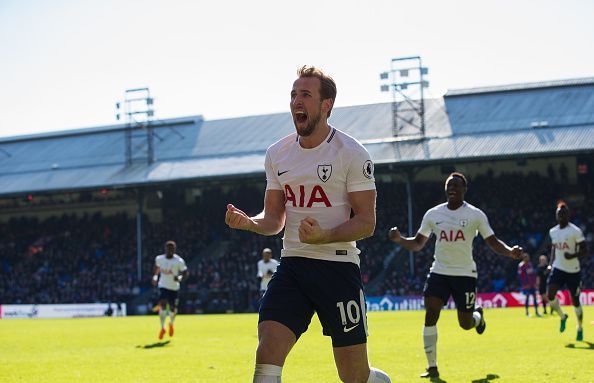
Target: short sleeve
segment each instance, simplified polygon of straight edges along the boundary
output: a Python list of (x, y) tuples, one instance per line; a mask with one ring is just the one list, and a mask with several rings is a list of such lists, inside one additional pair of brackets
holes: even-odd
[(271, 159), (270, 150), (267, 150), (265, 160), (265, 168), (267, 185), (266, 186), (266, 190), (282, 190), (282, 187), (275, 172), (273, 168)]
[(346, 180), (347, 192), (353, 192), (369, 190), (375, 190), (374, 165), (369, 154), (365, 148), (361, 146), (349, 154), (352, 156), (348, 167)]
[(420, 228), (419, 227), (418, 233), (428, 238), (431, 234), (433, 231), (430, 224), (429, 214), (430, 214), (428, 210), (423, 217)]
[(478, 211), (477, 217), (478, 221), (478, 230), (481, 235), (483, 239), (485, 239), (495, 234), (491, 227), (488, 221), (488, 219), (486, 215), (483, 211), (479, 210)]
[(180, 258), (180, 271), (182, 272), (188, 269), (185, 262), (183, 258)]
[(575, 244), (580, 243), (585, 241), (585, 238), (582, 230), (578, 228), (577, 229), (575, 235)]

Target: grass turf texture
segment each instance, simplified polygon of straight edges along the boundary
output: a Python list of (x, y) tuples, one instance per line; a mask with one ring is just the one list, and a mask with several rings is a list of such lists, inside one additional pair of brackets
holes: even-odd
[[(159, 322), (157, 316), (119, 318), (10, 320), (0, 320), (0, 382), (160, 382), (168, 381), (191, 382), (251, 382), (254, 364), (254, 354), (257, 343), (255, 314), (177, 316), (175, 337), (166, 336), (161, 342), (157, 339)], [(564, 311), (570, 315), (565, 333), (559, 334), (559, 316), (525, 317), (523, 309), (486, 309), (487, 331), (479, 337), (474, 330), (464, 331), (458, 327), (455, 311), (443, 311), (438, 326), (438, 364), (442, 382), (594, 382), (594, 327), (590, 323), (594, 316), (594, 307), (584, 307), (584, 342), (575, 342), (575, 314), (572, 307), (564, 307)], [(394, 382), (422, 382), (418, 375), (426, 365), (421, 334), (424, 313), (420, 311), (368, 313), (370, 336), (368, 346), (371, 364), (388, 372)], [(290, 355), (283, 371), (283, 383), (339, 382), (333, 362), (330, 339), (322, 336), (318, 319), (314, 318), (307, 333), (302, 336)]]

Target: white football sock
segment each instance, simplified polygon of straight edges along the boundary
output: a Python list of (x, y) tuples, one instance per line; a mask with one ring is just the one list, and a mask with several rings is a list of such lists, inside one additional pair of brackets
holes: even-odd
[(165, 326), (165, 322), (167, 314), (165, 309), (164, 311), (164, 309), (160, 307), (159, 310), (159, 316), (161, 324), (161, 328), (164, 328)]
[(424, 326), (423, 330), (423, 334), (424, 348), (428, 363), (428, 367), (437, 367), (437, 361), (436, 363), (437, 358), (436, 353), (437, 333), (437, 329), (436, 325), (432, 326)]
[(549, 302), (550, 307), (562, 318), (563, 318), (564, 314), (560, 306), (558, 299), (555, 296), (555, 299)]
[(581, 306), (575, 307), (574, 305), (574, 308), (576, 315), (578, 323), (578, 329), (582, 329), (583, 313), (582, 307)]
[(372, 367), (370, 367), (370, 374), (367, 383), (391, 383), (391, 380), (387, 374), (383, 371), (379, 369)]
[(268, 364), (256, 364), (255, 369), (253, 380), (253, 383), (281, 383), (282, 367), (274, 365)]
[(481, 323), (482, 317), (480, 313), (481, 312), (475, 311), (473, 312), (474, 326), (472, 327), (476, 327)]

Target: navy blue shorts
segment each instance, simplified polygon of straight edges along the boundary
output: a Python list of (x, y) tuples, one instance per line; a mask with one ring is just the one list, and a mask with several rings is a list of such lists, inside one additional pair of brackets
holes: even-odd
[(159, 296), (159, 301), (165, 301), (169, 304), (170, 308), (177, 307), (179, 299), (178, 298), (178, 291), (166, 289), (167, 288), (159, 288), (160, 293)]
[(323, 334), (331, 337), (333, 347), (341, 347), (366, 343), (367, 333), (366, 307), (359, 266), (349, 262), (339, 262), (319, 260), (302, 257), (283, 257), (262, 299), (259, 311), (259, 322), (270, 320), (283, 324), (293, 331), (297, 339), (307, 330), (315, 311), (323, 327)]
[(581, 281), (580, 272), (574, 273), (569, 273), (559, 269), (553, 268), (547, 280), (547, 285), (549, 286), (552, 284), (558, 285), (560, 290), (566, 285), (569, 291), (572, 297), (576, 298), (578, 299), (573, 301), (579, 301), (579, 297), (581, 288)]
[(522, 293), (525, 295), (536, 295), (536, 289), (534, 288), (529, 288), (527, 289), (522, 289)]
[(436, 297), (443, 301), (444, 305), (448, 302), (450, 296), (452, 296), (458, 311), (467, 312), (471, 312), (475, 310), (476, 292), (476, 278), (465, 276), (449, 276), (430, 272), (427, 277), (423, 292), (425, 297)]

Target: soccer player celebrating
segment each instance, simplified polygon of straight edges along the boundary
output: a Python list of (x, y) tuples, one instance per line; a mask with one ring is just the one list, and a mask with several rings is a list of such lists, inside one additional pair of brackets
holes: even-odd
[(559, 331), (564, 333), (568, 316), (561, 308), (558, 300), (556, 297), (556, 292), (566, 284), (570, 292), (571, 298), (577, 318), (577, 330), (576, 341), (583, 341), (583, 311), (579, 299), (581, 282), (580, 275), (580, 264), (578, 258), (586, 256), (588, 253), (584, 235), (580, 228), (569, 222), (569, 210), (567, 206), (564, 202), (560, 202), (556, 210), (556, 217), (558, 225), (550, 229), (549, 233), (551, 240), (551, 257), (552, 269), (547, 281), (547, 295), (551, 309), (558, 313), (561, 319)]
[(232, 204), (228, 205), (225, 219), (228, 226), (265, 235), (275, 235), (285, 228), (281, 261), (269, 284), (260, 306), (254, 383), (276, 383), (281, 381), (281, 372), (287, 356), (298, 339), (307, 329), (314, 312), (318, 313), (325, 335), (331, 336), (335, 363), (342, 382), (390, 382), (389, 377), (382, 371), (369, 366), (366, 344), (367, 333), (366, 308), (359, 266), (359, 253), (355, 241), (372, 235), (375, 227), (375, 206), (376, 194), (372, 162), (368, 153), (358, 141), (329, 125), (327, 120), (331, 113), (336, 95), (336, 85), (333, 79), (317, 68), (305, 66), (300, 69), (291, 91), (290, 108), (296, 132), (280, 140), (268, 148), (265, 161), (267, 183), (263, 210), (258, 216), (250, 217)]
[(475, 307), (477, 272), (477, 268), (472, 256), (472, 244), (474, 238), (479, 232), (492, 250), (499, 254), (520, 260), (523, 249), (518, 246), (510, 247), (495, 236), (486, 216), (481, 210), (466, 202), (464, 196), (467, 190), (467, 180), (463, 174), (454, 172), (446, 179), (445, 188), (447, 202), (436, 206), (426, 212), (416, 236), (410, 238), (402, 237), (397, 227), (390, 229), (389, 238), (394, 242), (411, 251), (420, 251), (425, 245), (432, 232), (436, 237), (434, 261), (431, 267), (424, 287), (425, 321), (423, 332), (424, 347), (428, 363), (428, 367), (421, 377), (428, 378), (435, 378), (439, 376), (436, 353), (437, 335), (437, 324), (442, 308), (452, 295), (458, 312), (459, 326), (466, 330), (474, 328), (480, 335), (485, 331), (486, 325), (482, 308)]
[(262, 252), (262, 259), (258, 261), (257, 266), (258, 270), (257, 277), (260, 281), (260, 287), (261, 297), (266, 291), (269, 283), (271, 279), (279, 264), (279, 262), (272, 258), (272, 250), (268, 248), (264, 248)]
[(167, 241), (165, 244), (165, 254), (158, 255), (155, 259), (152, 281), (153, 286), (158, 284), (160, 293), (159, 300), (159, 316), (161, 325), (161, 329), (159, 333), (159, 339), (163, 339), (166, 332), (165, 327), (165, 323), (167, 315), (167, 307), (169, 307), (169, 314), (170, 318), (169, 325), (169, 336), (174, 336), (174, 320), (177, 312), (178, 298), (178, 292), (180, 288), (180, 282), (188, 277), (188, 272), (185, 262), (179, 255), (175, 254), (177, 244), (173, 241)]

